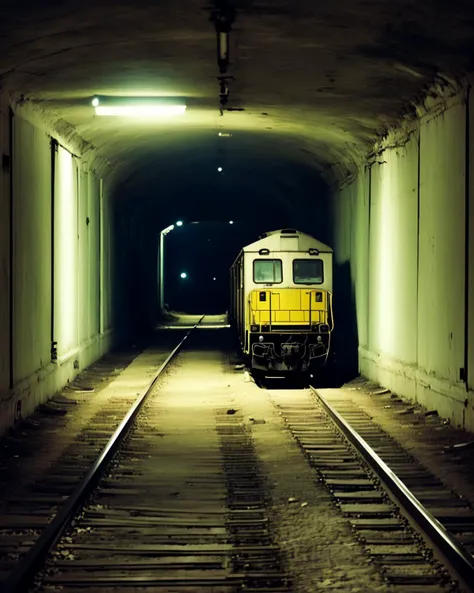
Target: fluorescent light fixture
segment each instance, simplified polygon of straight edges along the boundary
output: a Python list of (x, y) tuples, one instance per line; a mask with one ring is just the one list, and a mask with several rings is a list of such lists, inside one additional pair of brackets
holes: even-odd
[(146, 117), (167, 116), (180, 115), (185, 114), (186, 106), (182, 105), (157, 106), (151, 105), (147, 106), (143, 105), (139, 106), (100, 106), (100, 105), (95, 108), (96, 115), (101, 116), (117, 116), (140, 117)]
[(94, 97), (91, 102), (97, 116), (116, 116), (139, 117), (162, 117), (182, 115), (186, 112), (186, 105), (173, 102), (168, 99), (157, 98), (137, 97), (124, 98), (110, 97), (106, 98)]

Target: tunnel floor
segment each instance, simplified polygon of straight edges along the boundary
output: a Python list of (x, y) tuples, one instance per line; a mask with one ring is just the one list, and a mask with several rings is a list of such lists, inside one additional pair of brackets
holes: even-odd
[[(216, 464), (219, 445), (215, 431), (227, 414), (237, 417), (249, 438), (265, 494), (269, 499), (265, 510), (272, 536), (294, 581), (292, 591), (330, 590), (335, 591), (391, 591), (374, 566), (368, 564), (347, 522), (334, 505), (329, 494), (315, 479), (314, 472), (289, 433), (283, 429), (281, 415), (271, 402), (280, 396), (287, 401), (293, 391), (261, 389), (235, 362), (232, 337), (224, 316), (210, 316), (204, 320), (203, 328), (186, 347), (155, 387), (142, 424), (146, 427), (145, 439), (158, 437), (157, 462), (147, 461), (151, 481), (159, 480), (160, 504), (168, 505), (188, 498), (186, 476), (199, 474), (204, 481), (206, 463)], [(117, 400), (130, 401), (149, 381), (174, 346), (201, 316), (190, 316), (179, 320), (174, 329), (160, 329), (156, 335), (156, 345), (140, 353), (132, 350), (106, 357), (92, 368), (83, 372), (70, 387), (0, 442), (2, 529), (6, 529), (13, 508), (8, 501), (31, 494), (35, 484), (58, 472), (55, 468), (67, 448), (75, 444), (96, 415), (106, 415), (110, 430), (121, 421)], [(358, 378), (341, 389), (321, 390), (329, 399), (346, 398), (371, 415), (373, 419), (435, 475), (469, 502), (474, 503), (474, 481), (471, 470), (474, 457), (473, 449), (468, 446), (453, 452), (449, 447), (472, 441), (474, 436), (457, 430), (430, 412), (402, 401), (385, 390)], [(226, 476), (215, 470), (216, 497), (226, 483)], [(152, 503), (145, 492), (139, 503)], [(221, 421), (215, 421), (216, 411), (221, 412)], [(198, 497), (207, 500), (205, 490)], [(294, 390), (296, 399), (303, 390)]]

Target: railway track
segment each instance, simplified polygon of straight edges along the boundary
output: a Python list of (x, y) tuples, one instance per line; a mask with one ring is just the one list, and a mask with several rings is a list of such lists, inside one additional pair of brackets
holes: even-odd
[(352, 403), (339, 398), (332, 407), (316, 390), (267, 391), (295, 440), (317, 473), (319, 479), (330, 492), (335, 503), (351, 525), (369, 558), (380, 570), (384, 578), (396, 590), (413, 593), (417, 592), (436, 593), (455, 590), (474, 591), (474, 559), (472, 555), (474, 540), (474, 514), (465, 501), (452, 492), (408, 454), (364, 413)]
[[(196, 374), (196, 366), (185, 364), (199, 356), (199, 351), (185, 350), (177, 356), (182, 343), (167, 361), (170, 373), (161, 378), (158, 392), (151, 387), (139, 400), (129, 401), (130, 410), (104, 448), (94, 439), (104, 435), (90, 435), (86, 443), (91, 455), (101, 452), (81, 484), (59, 509), (53, 520), (37, 506), (29, 507), (41, 515), (44, 530), (34, 545), (26, 552), (1, 586), (4, 593), (32, 590), (93, 591), (147, 590), (150, 586), (164, 590), (197, 591), (290, 591), (289, 579), (282, 566), (269, 524), (268, 493), (261, 475), (252, 442), (238, 411), (222, 407), (218, 399), (207, 406), (195, 399), (201, 380), (207, 378), (205, 368)], [(68, 489), (68, 466), (72, 473), (77, 462), (87, 466), (87, 461), (70, 457), (71, 466), (63, 465), (64, 473), (51, 476), (41, 484), (46, 497), (49, 488)], [(23, 539), (17, 542), (16, 554), (27, 548)], [(188, 394), (175, 390), (187, 381)]]
[[(267, 396), (281, 415), (296, 442), (316, 472), (319, 484), (327, 489), (364, 550), (368, 562), (376, 566), (393, 593), (449, 593), (474, 590), (471, 550), (473, 522), (464, 502), (435, 480), (351, 403), (333, 398), (334, 405), (354, 426), (348, 429), (329, 403), (310, 390), (260, 390), (248, 383), (245, 397), (235, 396), (235, 407), (230, 407), (222, 377), (222, 355), (212, 334), (191, 330), (166, 360), (149, 387), (137, 398), (124, 391), (73, 444), (55, 471), (37, 481), (34, 493), (10, 502), (20, 510), (4, 516), (0, 550), (4, 579), (0, 584), (2, 593), (43, 591), (121, 593), (156, 591), (270, 592), (307, 591), (301, 571), (294, 585), (285, 543), (278, 540), (270, 485), (261, 458), (252, 431), (256, 421), (247, 402)], [(433, 546), (433, 531), (420, 529), (420, 519), (409, 505), (401, 501), (387, 476), (378, 475), (373, 457), (354, 427), (444, 524), (433, 522), (443, 536), (447, 527), (462, 537), (468, 551), (455, 542), (448, 554), (439, 539)], [(115, 433), (111, 439), (108, 416), (114, 416)], [(268, 400), (260, 409), (273, 410)], [(385, 467), (392, 481), (397, 481), (392, 471)], [(236, 393), (245, 385), (237, 380)], [(324, 561), (325, 549), (319, 549)], [(318, 581), (326, 588), (327, 580)]]
[[(93, 484), (111, 451), (118, 442), (126, 418), (135, 405), (139, 405), (147, 392), (182, 346), (188, 335), (184, 332), (186, 337), (176, 346), (176, 338), (171, 340), (175, 346), (162, 365), (156, 369), (156, 360), (164, 359), (162, 353), (154, 348), (127, 360), (127, 369), (117, 369), (117, 355), (109, 357), (113, 361), (94, 365), (74, 381), (70, 388), (65, 389), (66, 396), (54, 397), (47, 405), (53, 409), (55, 414), (67, 411), (67, 407), (77, 402), (68, 396), (92, 390), (90, 386), (98, 378), (100, 383), (109, 383), (111, 395), (97, 397), (103, 406), (90, 417), (80, 420), (84, 425), (75, 438), (69, 439), (63, 435), (64, 430), (59, 429), (60, 438), (67, 443), (58, 459), (48, 451), (39, 451), (39, 469), (28, 479), (23, 477), (19, 496), (17, 488), (7, 486), (0, 519), (0, 591), (24, 591), (48, 550), (67, 526), (75, 511)], [(48, 431), (51, 439), (58, 438), (52, 426)], [(117, 379), (112, 379), (118, 370), (123, 372)]]

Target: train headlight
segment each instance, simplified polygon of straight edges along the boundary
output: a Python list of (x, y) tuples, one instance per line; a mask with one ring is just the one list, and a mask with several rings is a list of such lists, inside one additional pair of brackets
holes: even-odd
[(318, 343), (322, 343), (322, 338), (319, 334), (319, 336), (317, 336), (317, 341)]
[(264, 338), (261, 334), (258, 339), (261, 344), (264, 340)]

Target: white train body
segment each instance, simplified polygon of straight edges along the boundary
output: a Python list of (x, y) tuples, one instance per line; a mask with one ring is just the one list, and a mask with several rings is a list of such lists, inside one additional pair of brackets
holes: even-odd
[(316, 363), (326, 363), (330, 348), (330, 338), (333, 327), (332, 302), (333, 268), (333, 249), (307, 234), (291, 229), (282, 229), (267, 233), (259, 240), (243, 248), (230, 269), (231, 284), (230, 321), (237, 329), (243, 352), (249, 358), (252, 369), (282, 371), (308, 371)]

